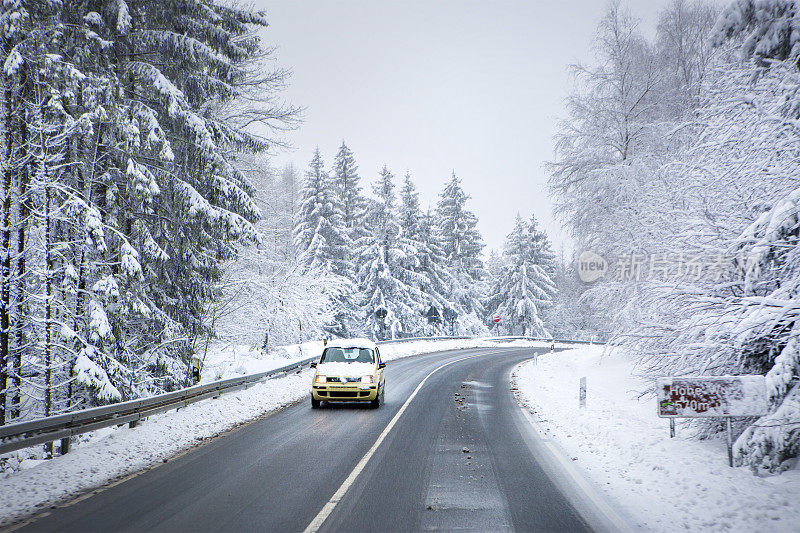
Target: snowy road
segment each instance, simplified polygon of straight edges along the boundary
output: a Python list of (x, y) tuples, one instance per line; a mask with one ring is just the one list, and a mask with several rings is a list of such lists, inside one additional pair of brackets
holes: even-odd
[[(406, 358), (388, 363), (386, 404), (378, 410), (344, 404), (313, 411), (305, 400), (203, 445), (171, 461), (88, 497), (51, 511), (24, 525), (23, 531), (304, 531), (325, 509), (320, 531), (430, 530), (435, 529), (577, 531), (603, 527), (573, 494), (566, 498), (559, 487), (566, 487), (546, 457), (538, 457), (537, 437), (509, 391), (509, 371), (518, 363), (532, 356), (532, 348), (482, 348)], [(384, 431), (425, 377), (429, 376), (388, 432)], [(352, 472), (372, 447), (374, 452), (355, 478)], [(341, 498), (330, 501), (348, 478), (353, 482)]]

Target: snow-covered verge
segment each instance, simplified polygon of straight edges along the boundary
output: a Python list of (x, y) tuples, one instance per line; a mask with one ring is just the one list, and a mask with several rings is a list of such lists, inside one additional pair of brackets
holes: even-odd
[(249, 345), (241, 344), (218, 342), (211, 345), (203, 360), (202, 383), (272, 370), (300, 360), (320, 354), (323, 347), (323, 341), (311, 341), (301, 344), (297, 344), (280, 347), (267, 353), (260, 349)]
[[(133, 429), (123, 426), (98, 430), (80, 436), (69, 454), (44, 461), (30, 458), (40, 451), (40, 446), (4, 455), (7, 461), (6, 470), (0, 477), (0, 527), (40, 510), (160, 463), (206, 440), (308, 396), (311, 374), (310, 369), (299, 373), (265, 381), (250, 388), (193, 404), (183, 409), (152, 416)], [(203, 374), (203, 382), (249, 373), (261, 372), (322, 353), (322, 342), (316, 341), (287, 347), (268, 355), (247, 346), (219, 345), (208, 351)], [(492, 346), (545, 346), (541, 343), (521, 341), (501, 344), (480, 339), (454, 340), (437, 341), (422, 340), (380, 346), (383, 358), (387, 361), (430, 352)]]
[[(531, 361), (522, 364), (511, 374), (520, 402), (531, 411), (543, 431), (555, 441), (596, 486), (602, 489), (638, 522), (638, 528), (649, 531), (695, 530), (700, 531), (796, 531), (800, 520), (800, 467), (769, 477), (755, 476), (748, 468), (730, 468), (727, 464), (727, 451), (723, 440), (700, 441), (692, 439), (678, 426), (677, 437), (669, 439), (668, 421), (657, 417), (655, 399), (647, 396), (637, 400), (639, 393), (647, 387), (645, 381), (632, 375), (633, 362), (620, 352), (605, 353), (602, 347), (592, 346), (541, 356), (536, 365)], [(587, 376), (587, 407), (578, 409), (579, 379)]]

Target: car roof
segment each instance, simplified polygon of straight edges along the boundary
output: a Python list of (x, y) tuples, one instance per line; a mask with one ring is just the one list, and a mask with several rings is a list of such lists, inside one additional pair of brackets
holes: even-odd
[(365, 338), (354, 338), (350, 339), (337, 339), (329, 341), (326, 347), (351, 348), (361, 348), (376, 349), (376, 344), (372, 341)]

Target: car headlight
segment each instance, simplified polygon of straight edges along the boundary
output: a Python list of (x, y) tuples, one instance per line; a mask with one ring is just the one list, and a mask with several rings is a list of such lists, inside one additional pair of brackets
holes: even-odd
[(315, 383), (318, 384), (322, 384), (326, 383), (326, 376), (322, 375), (316, 375), (315, 379)]
[(361, 378), (361, 383), (368, 384), (373, 383), (374, 379), (373, 375), (366, 375)]

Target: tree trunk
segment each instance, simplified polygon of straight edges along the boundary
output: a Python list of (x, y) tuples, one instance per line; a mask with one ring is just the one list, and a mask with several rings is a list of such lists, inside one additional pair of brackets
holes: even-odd
[[(52, 243), (51, 188), (45, 176), (45, 267), (46, 271), (45, 276), (45, 375), (44, 417), (52, 416), (52, 371), (53, 359), (52, 340), (51, 336), (52, 332), (53, 305), (52, 268), (53, 264)], [(45, 451), (48, 456), (52, 456), (53, 448), (53, 443), (49, 442), (45, 444)]]
[(5, 162), (5, 169), (3, 181), (2, 224), (2, 263), (0, 267), (0, 425), (4, 425), (6, 420), (7, 399), (10, 355), (10, 344), (9, 340), (10, 330), (11, 299), (10, 294), (11, 230), (10, 226), (11, 218), (11, 192), (13, 177), (13, 168), (12, 164), (13, 152), (13, 91), (10, 85), (11, 81), (7, 80), (5, 95), (5, 141), (6, 145)]
[[(29, 175), (28, 170), (28, 163), (19, 168), (19, 186), (17, 248), (17, 285), (16, 339), (15, 351), (13, 355), (12, 372), (14, 384), (14, 393), (11, 404), (11, 418), (19, 418), (21, 414), (21, 387), (22, 353), (27, 344), (25, 320), (27, 316), (25, 303), (26, 285), (26, 242), (27, 236), (26, 232), (29, 209), (27, 200)], [(23, 150), (27, 150), (28, 131), (25, 117), (20, 122), (20, 144)]]

